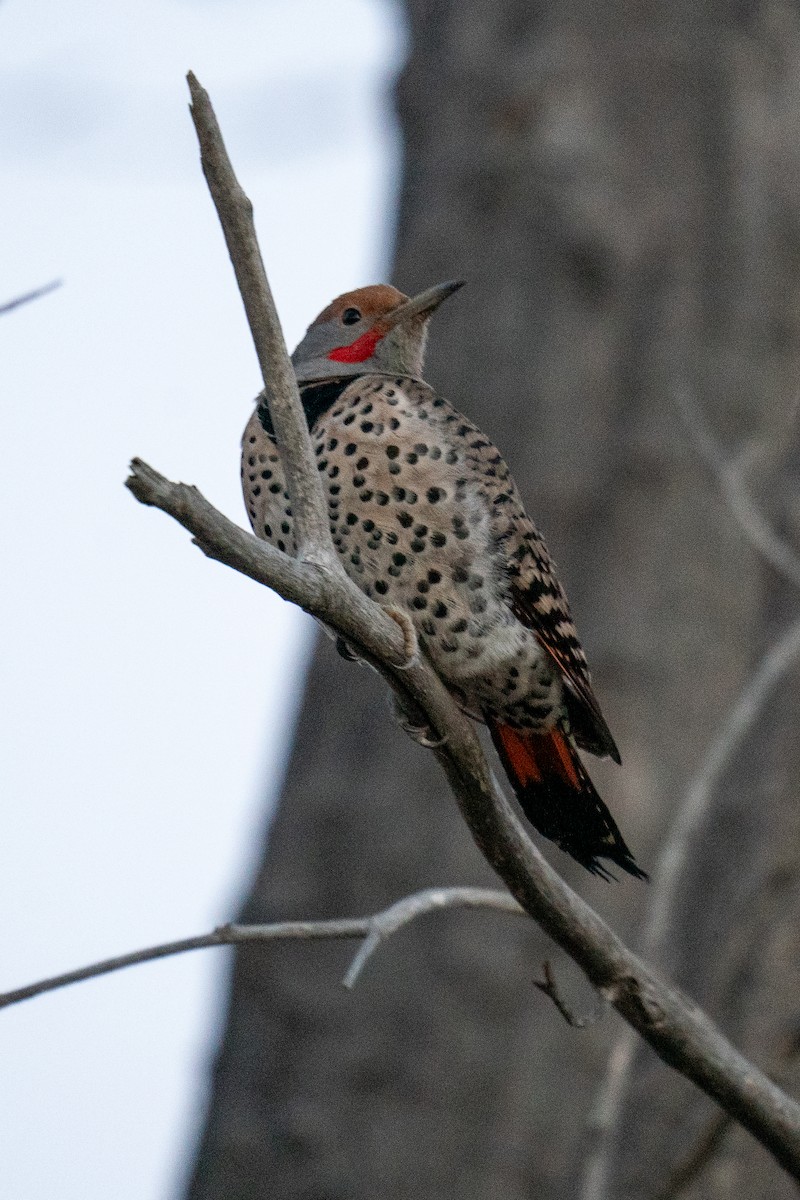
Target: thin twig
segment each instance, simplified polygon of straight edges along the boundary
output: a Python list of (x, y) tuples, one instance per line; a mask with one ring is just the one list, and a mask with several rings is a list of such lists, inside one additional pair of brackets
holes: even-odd
[(650, 906), (642, 937), (643, 952), (652, 958), (661, 959), (687, 859), (716, 792), (736, 753), (753, 730), (765, 706), (782, 680), (800, 661), (800, 618), (790, 625), (763, 657), (708, 749), (697, 773), (685, 792), (654, 872)]
[[(800, 1180), (800, 1107), (739, 1053), (696, 1005), (658, 978), (563, 881), (538, 852), (503, 793), (495, 789), (473, 725), (463, 715), (422, 655), (404, 671), (397, 669), (403, 637), (398, 627), (379, 607), (366, 599), (340, 568), (329, 567), (326, 555), (317, 565), (288, 558), (277, 568), (274, 555), (266, 555), (263, 546), (227, 521), (194, 489), (172, 483), (137, 461), (129, 485), (137, 498), (170, 514), (194, 534), (205, 553), (257, 579), (311, 611), (382, 670), (404, 702), (419, 709), (420, 718), (442, 742), (433, 752), (442, 766), (475, 842), (520, 904), (580, 966), (592, 984), (667, 1062), (694, 1082), (759, 1139), (785, 1169)], [(250, 252), (225, 230), (237, 274), (247, 273), (237, 256)], [(316, 472), (300, 453), (296, 463), (297, 476)], [(286, 396), (287, 408), (297, 404), (295, 394)], [(262, 365), (267, 376), (272, 370), (268, 355)], [(225, 227), (225, 208), (218, 209)]]
[(59, 288), (62, 284), (62, 280), (55, 280), (27, 293), (18, 296), (9, 301), (0, 304), (0, 315), (7, 313), (19, 307), (29, 303)]
[(789, 543), (779, 536), (760, 510), (744, 482), (745, 467), (748, 456), (739, 456), (726, 462), (722, 451), (712, 435), (701, 409), (687, 387), (676, 388), (675, 396), (678, 406), (684, 417), (692, 442), (715, 476), (722, 494), (738, 526), (758, 553), (784, 578), (796, 588), (800, 589), (800, 555)]
[(570, 1027), (577, 1029), (585, 1029), (595, 1025), (605, 1012), (607, 1005), (602, 996), (600, 1005), (595, 1013), (583, 1017), (577, 1016), (561, 995), (550, 960), (544, 960), (543, 965), (544, 980), (534, 980), (534, 986), (551, 999), (555, 1007)]
[(455, 907), (487, 909), (521, 916), (524, 912), (506, 891), (468, 887), (426, 889), (405, 897), (384, 911), (369, 917), (315, 921), (295, 921), (256, 925), (228, 924), (218, 927), (209, 933), (154, 946), (104, 960), (0, 994), (0, 1009), (42, 994), (143, 963), (215, 946), (284, 940), (322, 940), (364, 938), (362, 951), (379, 930), (377, 939), (373, 940), (366, 956), (357, 955), (344, 980), (346, 987), (353, 986), (368, 957), (396, 930), (427, 913)]
[(348, 988), (354, 987), (369, 959), (387, 938), (423, 913), (451, 907), (491, 909), (513, 914), (524, 915), (524, 911), (509, 893), (497, 890), (465, 887), (461, 888), (434, 888), (419, 892), (399, 901), (390, 908), (370, 919), (368, 931), (343, 980), (344, 986)]

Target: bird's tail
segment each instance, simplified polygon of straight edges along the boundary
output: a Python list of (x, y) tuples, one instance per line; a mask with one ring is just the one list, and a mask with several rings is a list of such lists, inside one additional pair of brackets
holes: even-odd
[(608, 859), (636, 878), (647, 879), (646, 875), (637, 865), (608, 809), (597, 792), (569, 736), (557, 727), (541, 734), (510, 727), (490, 720), (488, 724), (493, 741), (525, 815), (541, 834), (551, 840), (592, 873), (606, 879), (615, 877), (597, 860)]

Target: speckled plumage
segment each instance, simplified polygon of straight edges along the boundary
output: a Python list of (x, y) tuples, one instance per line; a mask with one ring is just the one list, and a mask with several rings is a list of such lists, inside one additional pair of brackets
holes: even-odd
[[(579, 845), (557, 814), (539, 819), (551, 800), (560, 814), (563, 796), (539, 796), (530, 814), (520, 778), (517, 792), (533, 823), (586, 865), (602, 874), (595, 855), (611, 857), (634, 875), (640, 872), (570, 745), (573, 737), (584, 749), (620, 758), (593, 693), (586, 660), (544, 540), (526, 513), (515, 484), (500, 453), (481, 431), (417, 377), (367, 372), (301, 387), (318, 466), (324, 482), (333, 540), (348, 574), (373, 600), (408, 613), (423, 651), (466, 713), (488, 723), (512, 779), (520, 752), (514, 732), (553, 738), (576, 792), (588, 787), (592, 808), (601, 807), (605, 820), (593, 830), (591, 851)], [(294, 552), (291, 509), (266, 407), (262, 405), (251, 417), (243, 436), (242, 481), (246, 507), (255, 533), (286, 553)], [(333, 305), (318, 318), (336, 316)]]

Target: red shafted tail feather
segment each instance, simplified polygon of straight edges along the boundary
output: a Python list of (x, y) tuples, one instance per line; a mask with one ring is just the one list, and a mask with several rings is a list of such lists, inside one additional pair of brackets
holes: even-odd
[(540, 833), (552, 840), (592, 873), (608, 878), (610, 874), (598, 860), (606, 857), (636, 878), (648, 878), (636, 864), (609, 811), (597, 792), (568, 734), (558, 726), (539, 734), (488, 720), (493, 741), (525, 815)]

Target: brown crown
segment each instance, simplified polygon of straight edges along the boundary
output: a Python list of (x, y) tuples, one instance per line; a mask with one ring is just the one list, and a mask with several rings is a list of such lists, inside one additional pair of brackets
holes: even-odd
[(366, 318), (378, 318), (397, 308), (409, 298), (397, 289), (389, 285), (380, 284), (359, 288), (344, 294), (333, 300), (314, 320), (311, 327), (339, 318), (347, 307), (357, 307)]

